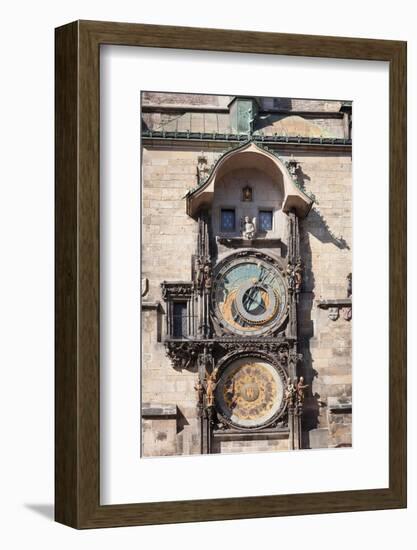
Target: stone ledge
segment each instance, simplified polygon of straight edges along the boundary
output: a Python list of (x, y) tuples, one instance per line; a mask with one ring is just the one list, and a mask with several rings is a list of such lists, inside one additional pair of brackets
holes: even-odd
[(156, 403), (152, 404), (148, 403), (144, 403), (142, 406), (142, 418), (151, 417), (170, 417), (177, 418), (177, 406), (173, 404), (162, 404)]
[(241, 248), (250, 247), (273, 248), (282, 247), (284, 244), (280, 238), (263, 238), (245, 239), (241, 237), (221, 237), (217, 236), (216, 241), (223, 246), (227, 246), (231, 248)]
[(328, 316), (331, 321), (336, 321), (341, 314), (346, 321), (350, 321), (352, 317), (352, 300), (351, 296), (346, 298), (339, 299), (317, 300), (316, 303), (317, 307), (328, 311)]
[(142, 310), (153, 310), (162, 311), (162, 307), (159, 301), (153, 302), (142, 301), (141, 306)]
[(334, 413), (352, 413), (352, 403), (351, 399), (348, 399), (341, 401), (340, 398), (334, 397), (328, 397), (327, 405), (329, 412)]
[(336, 308), (347, 307), (351, 307), (352, 305), (352, 299), (350, 298), (345, 298), (341, 299), (335, 299), (321, 300), (317, 300), (317, 307), (321, 308), (322, 309), (328, 309), (332, 307), (338, 307)]
[(273, 430), (269, 430), (254, 432), (244, 432), (237, 430), (229, 430), (225, 431), (219, 430), (213, 432), (213, 437), (218, 440), (225, 441), (244, 441), (265, 440), (284, 439), (288, 439), (290, 433), (288, 428), (280, 428)]

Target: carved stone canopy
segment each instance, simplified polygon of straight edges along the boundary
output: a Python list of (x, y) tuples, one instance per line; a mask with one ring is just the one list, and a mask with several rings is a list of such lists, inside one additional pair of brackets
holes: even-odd
[(195, 367), (197, 363), (198, 356), (208, 349), (209, 353), (218, 358), (235, 354), (239, 356), (246, 353), (252, 354), (257, 353), (270, 354), (281, 368), (287, 369), (290, 364), (296, 364), (302, 359), (302, 355), (295, 352), (292, 346), (285, 339), (264, 337), (256, 338), (234, 337), (227, 337), (214, 340), (185, 340), (166, 339), (164, 343), (167, 355), (171, 360), (174, 368), (181, 369), (191, 369)]
[(277, 185), (281, 187), (284, 199), (282, 209), (286, 213), (294, 210), (299, 217), (304, 218), (308, 213), (313, 203), (313, 199), (305, 194), (302, 190), (297, 187), (285, 163), (272, 153), (264, 149), (251, 140), (225, 153), (216, 163), (206, 181), (201, 185), (186, 195), (187, 205), (187, 213), (194, 218), (200, 210), (208, 207), (212, 204), (217, 182), (226, 174), (236, 169), (247, 168), (256, 168), (270, 175)]

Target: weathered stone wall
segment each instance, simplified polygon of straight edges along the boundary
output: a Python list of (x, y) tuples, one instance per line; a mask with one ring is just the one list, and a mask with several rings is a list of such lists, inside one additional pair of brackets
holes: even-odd
[(336, 321), (329, 319), (328, 311), (317, 307), (317, 300), (340, 299), (347, 297), (347, 275), (351, 273), (352, 233), (352, 201), (351, 158), (349, 154), (316, 154), (296, 156), (301, 165), (305, 188), (314, 193), (318, 202), (305, 220), (300, 223), (301, 237), (301, 253), (306, 263), (306, 267), (299, 309), (300, 313), (299, 322), (301, 345), (305, 360), (303, 364), (303, 374), (312, 391), (305, 404), (306, 413), (305, 426), (309, 428), (315, 426), (319, 429), (331, 429), (328, 433), (328, 446), (351, 443), (351, 423), (341, 436), (341, 426), (332, 426), (337, 422), (328, 411), (328, 398), (333, 397), (350, 402), (352, 394), (351, 359), (351, 322), (344, 319), (341, 314)]
[(271, 438), (266, 437), (258, 440), (243, 440), (221, 441), (218, 446), (221, 453), (243, 453), (266, 452), (289, 450), (289, 445), (288, 438), (283, 439)]
[[(143, 151), (142, 224), (142, 277), (149, 280), (149, 291), (142, 301), (159, 302), (164, 306), (160, 285), (163, 280), (189, 280), (191, 276), (191, 255), (195, 252), (196, 234), (196, 223), (185, 213), (184, 194), (195, 185), (196, 159), (197, 151), (149, 149), (145, 147)], [(163, 343), (158, 341), (158, 315), (160, 315), (161, 331), (164, 335), (165, 315), (154, 310), (144, 310), (142, 314), (142, 403), (158, 403), (176, 405), (179, 411), (179, 418), (178, 422), (161, 418), (143, 421), (143, 437), (142, 452), (144, 456), (167, 454), (188, 454), (199, 453), (198, 431), (194, 385), (197, 379), (195, 373), (186, 371), (179, 372), (174, 370), (166, 355)], [(172, 439), (172, 431), (175, 427), (176, 436)]]

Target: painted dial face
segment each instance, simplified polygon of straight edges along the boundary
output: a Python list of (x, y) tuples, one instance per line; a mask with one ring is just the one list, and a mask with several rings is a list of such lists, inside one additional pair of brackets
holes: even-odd
[(216, 388), (216, 402), (223, 417), (233, 424), (241, 427), (250, 428), (266, 424), (278, 413), (282, 406), (284, 391), (284, 386), (281, 378), (272, 365), (255, 357), (245, 357), (234, 361), (226, 367)]
[(284, 280), (278, 269), (264, 261), (257, 258), (248, 258), (244, 260), (233, 260), (220, 268), (215, 277), (212, 295), (212, 304), (216, 312), (217, 317), (221, 319), (223, 325), (230, 331), (240, 335), (251, 335), (256, 336), (269, 331), (273, 325), (278, 327), (286, 312), (286, 293)]

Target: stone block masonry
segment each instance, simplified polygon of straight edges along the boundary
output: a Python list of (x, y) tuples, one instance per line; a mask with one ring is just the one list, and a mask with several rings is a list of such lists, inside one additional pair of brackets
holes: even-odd
[[(304, 271), (298, 306), (298, 342), (303, 358), (298, 371), (308, 386), (305, 397), (302, 425), (304, 448), (340, 447), (352, 445), (352, 339), (351, 328), (353, 320), (340, 307), (335, 311), (318, 307), (320, 301), (346, 299), (352, 259), (352, 160), (350, 146), (339, 147), (316, 143), (307, 145), (273, 143), (268, 145), (284, 162), (295, 158), (297, 162), (297, 185), (315, 196), (315, 202), (307, 217), (299, 221), (300, 255), (303, 259)], [(149, 410), (141, 418), (142, 457), (201, 454), (201, 421), (195, 386), (198, 380), (197, 369), (176, 368), (166, 354), (164, 343), (167, 307), (161, 292), (161, 281), (190, 281), (192, 257), (196, 252), (198, 223), (186, 213), (185, 194), (198, 185), (197, 168), (201, 156), (206, 157), (206, 166), (210, 167), (222, 153), (237, 143), (216, 143), (208, 139), (146, 138), (142, 150), (142, 181), (141, 276), (148, 280), (147, 294), (142, 300), (159, 306), (142, 310), (141, 402), (149, 405)], [(274, 210), (273, 226), (268, 237), (286, 240), (288, 216), (282, 210), (282, 196), (272, 176), (244, 167), (225, 174), (219, 182), (210, 212), (212, 228), (219, 232), (221, 209), (236, 203), (237, 224), (242, 216), (256, 217), (260, 208)], [(207, 132), (228, 131), (227, 106), (232, 97), (148, 93), (144, 98), (144, 131), (160, 130), (163, 126), (174, 131)], [(261, 98), (260, 105), (263, 115), (270, 109), (264, 128), (288, 136), (297, 136), (301, 130), (306, 137), (346, 137), (346, 116), (340, 111), (342, 102)], [(267, 439), (217, 439), (212, 443), (216, 452), (226, 453), (279, 451), (288, 449), (288, 437)], [(253, 202), (244, 204), (239, 196), (247, 178), (255, 182)], [(218, 245), (216, 261), (231, 251)], [(282, 254), (285, 259), (285, 245)]]

